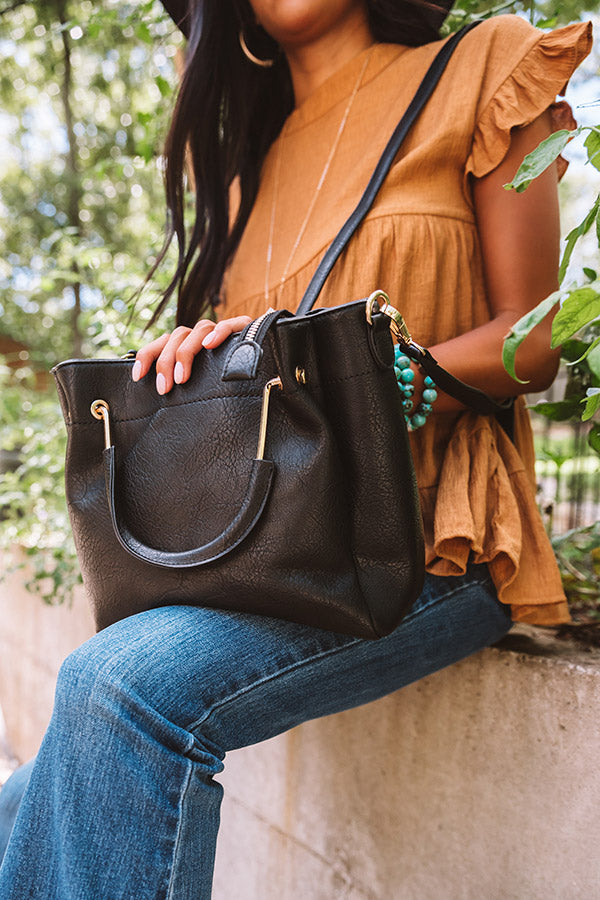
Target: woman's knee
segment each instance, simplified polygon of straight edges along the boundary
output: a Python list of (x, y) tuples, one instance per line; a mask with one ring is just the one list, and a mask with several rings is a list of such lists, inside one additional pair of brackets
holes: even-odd
[(55, 703), (55, 709), (75, 709), (80, 715), (83, 709), (99, 704), (104, 705), (108, 699), (114, 699), (120, 695), (135, 693), (144, 686), (140, 674), (140, 658), (144, 651), (141, 642), (129, 642), (123, 637), (120, 628), (102, 630), (68, 655), (60, 667), (57, 680)]
[(79, 715), (85, 710), (92, 711), (98, 707), (114, 709), (154, 709), (158, 714), (183, 726), (196, 718), (196, 712), (213, 690), (215, 659), (214, 647), (200, 641), (198, 636), (207, 634), (203, 628), (202, 611), (181, 607), (167, 607), (138, 614), (104, 629), (71, 653), (62, 664), (57, 681), (55, 713)]

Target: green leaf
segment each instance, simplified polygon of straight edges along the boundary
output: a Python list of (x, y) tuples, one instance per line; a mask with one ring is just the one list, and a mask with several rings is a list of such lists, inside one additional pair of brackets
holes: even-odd
[(581, 402), (586, 404), (582, 417), (582, 421), (586, 421), (592, 418), (595, 413), (600, 409), (600, 388), (588, 388), (586, 392), (586, 397)]
[(567, 235), (565, 249), (561, 261), (559, 271), (559, 283), (563, 282), (575, 245), (581, 236), (587, 233), (595, 221), (598, 230), (600, 227), (600, 221), (598, 221), (598, 211), (600, 207), (600, 196), (598, 196), (592, 207), (582, 222), (577, 226)]
[(588, 348), (588, 342), (574, 338), (564, 342), (561, 348), (561, 358), (568, 363), (575, 363), (580, 361)]
[(546, 298), (514, 324), (504, 341), (502, 358), (505, 369), (516, 382), (525, 383), (516, 375), (515, 366), (516, 352), (523, 341), (534, 327), (539, 324), (559, 301), (562, 295), (559, 290)]
[(596, 378), (600, 378), (600, 337), (597, 337), (590, 346), (587, 356), (588, 367)]
[(136, 37), (143, 42), (147, 44), (153, 44), (153, 38), (151, 33), (147, 25), (142, 20), (136, 24), (135, 31)]
[(579, 417), (580, 409), (580, 400), (561, 400), (563, 401), (551, 402), (541, 401), (528, 407), (532, 411), (540, 414), (554, 421), (565, 421), (572, 418)]
[[(569, 359), (566, 365), (575, 365), (584, 361), (590, 354), (594, 350), (600, 345), (600, 336), (587, 346), (585, 348), (579, 357), (575, 359)], [(584, 346), (585, 346), (585, 342), (579, 342)], [(563, 357), (564, 359), (564, 354), (561, 354)], [(600, 365), (600, 359), (599, 362)]]
[(573, 131), (562, 129), (551, 135), (543, 141), (530, 153), (526, 155), (515, 175), (510, 183), (503, 185), (508, 190), (513, 189), (518, 192), (523, 192), (528, 187), (532, 180), (542, 174), (548, 167), (560, 154), (571, 138), (579, 134), (580, 128)]
[(571, 337), (584, 326), (590, 323), (600, 315), (600, 294), (597, 289), (600, 285), (597, 281), (591, 285), (574, 289), (567, 296), (553, 321), (551, 346), (555, 348)]
[(597, 273), (595, 270), (588, 267), (583, 267), (583, 271), (587, 278), (591, 281), (595, 281), (597, 278)]
[(594, 424), (590, 430), (588, 434), (588, 443), (593, 450), (600, 455), (600, 424)]
[(600, 128), (593, 128), (588, 135), (584, 143), (588, 156), (588, 160), (596, 169), (600, 170)]
[(168, 97), (172, 94), (172, 90), (170, 85), (168, 81), (162, 75), (156, 75), (156, 82), (162, 97)]

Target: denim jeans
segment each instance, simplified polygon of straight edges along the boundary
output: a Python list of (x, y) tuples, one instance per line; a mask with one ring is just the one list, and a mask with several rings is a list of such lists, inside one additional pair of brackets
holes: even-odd
[(304, 721), (372, 701), (499, 640), (510, 628), (509, 612), (498, 601), (486, 567), (471, 565), (465, 577), (427, 577), (424, 591), (406, 620), (387, 638), (368, 641), (272, 619), (184, 606), (161, 608), (130, 617), (97, 634), (66, 659), (59, 673), (53, 716), (34, 764), (17, 771), (0, 794), (0, 833), (11, 834), (0, 871), (1, 900), (205, 900), (210, 896), (222, 787), (214, 778), (222, 770), (225, 752), (270, 738)]

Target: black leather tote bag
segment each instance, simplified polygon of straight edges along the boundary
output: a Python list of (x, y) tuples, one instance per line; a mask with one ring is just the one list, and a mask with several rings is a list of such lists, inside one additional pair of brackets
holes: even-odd
[[(310, 311), (332, 266), (373, 201), (403, 137), (430, 94), (460, 35), (445, 44), (390, 142), (361, 201), (324, 258), (295, 316), (281, 311), (267, 313), (215, 350), (202, 352), (195, 360), (190, 381), (159, 397), (151, 376), (135, 384), (130, 377), (133, 360), (66, 360), (53, 370), (68, 431), (66, 466), (67, 501), (84, 582), (99, 629), (142, 610), (172, 604), (192, 604), (277, 617), (366, 638), (382, 637), (396, 627), (421, 591), (424, 575), (423, 538), (419, 504), (401, 396), (394, 376), (390, 321), (403, 345), (445, 391), (462, 388), (402, 331), (397, 315), (382, 295), (314, 312)], [(489, 413), (498, 406), (475, 390), (463, 387), (462, 398)]]

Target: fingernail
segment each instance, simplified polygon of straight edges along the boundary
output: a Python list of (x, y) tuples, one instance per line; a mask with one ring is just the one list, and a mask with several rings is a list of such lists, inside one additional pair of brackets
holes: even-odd
[(202, 342), (203, 347), (210, 347), (212, 344), (214, 340), (215, 334), (214, 330), (207, 335), (205, 337)]
[(174, 369), (174, 379), (175, 383), (180, 384), (183, 382), (184, 376), (184, 370), (183, 366), (181, 362), (177, 362)]
[(156, 380), (156, 388), (158, 393), (162, 395), (166, 392), (166, 388), (167, 388), (165, 376), (161, 373), (158, 373)]
[(135, 362), (135, 363), (132, 369), (131, 376), (133, 381), (136, 382), (139, 380), (141, 373), (142, 366), (139, 360)]

